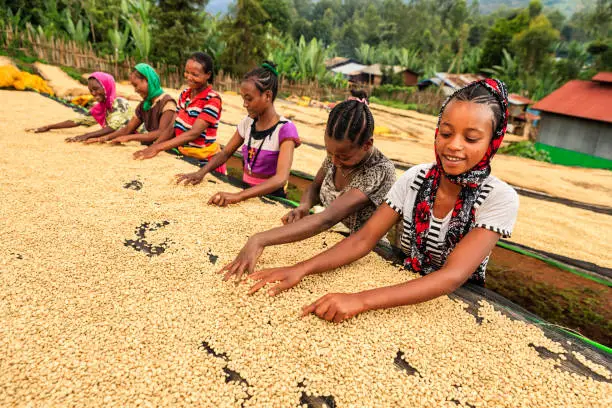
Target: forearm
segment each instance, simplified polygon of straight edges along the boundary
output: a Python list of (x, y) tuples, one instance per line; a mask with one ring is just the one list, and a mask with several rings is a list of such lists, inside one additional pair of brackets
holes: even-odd
[(56, 129), (72, 128), (80, 125), (71, 120), (67, 120), (62, 122), (61, 122), (50, 125), (47, 126), (49, 130)]
[(155, 140), (153, 144), (157, 145), (172, 139), (174, 136), (174, 130), (173, 126), (168, 128), (164, 130), (166, 131), (159, 131), (157, 139)]
[(125, 135), (127, 139), (128, 137), (128, 141), (132, 141), (149, 142), (155, 141), (158, 138), (159, 134), (155, 132), (151, 132), (147, 133), (137, 133)]
[(363, 300), (368, 310), (382, 309), (425, 302), (450, 293), (457, 289), (468, 277), (449, 270), (441, 269), (428, 275), (406, 282), (397, 285), (364, 291), (359, 293)]
[(239, 194), (242, 200), (244, 200), (255, 197), (259, 197), (273, 192), (283, 187), (287, 181), (287, 179), (282, 177), (273, 176), (262, 183), (251, 187), (244, 190)]
[(253, 237), (263, 246), (270, 246), (277, 245), (299, 241), (312, 237), (330, 228), (335, 224), (327, 220), (322, 213), (307, 216), (301, 219), (296, 222), (288, 224), (266, 231), (257, 234)]
[(114, 132), (114, 129), (110, 127), (105, 127), (101, 129), (96, 131), (87, 133), (81, 136), (83, 140), (86, 140), (92, 138), (104, 136)]
[(361, 258), (367, 254), (375, 247), (377, 240), (368, 240), (361, 236), (362, 234), (354, 234), (341, 241), (328, 250), (319, 254), (311, 259), (301, 262), (297, 266), (302, 267), (306, 275), (316, 274), (328, 271), (351, 263)]
[(190, 132), (185, 132), (179, 136), (171, 138), (171, 139), (163, 141), (157, 141), (153, 146), (159, 151), (165, 150), (169, 150), (173, 148), (179, 147), (196, 139), (199, 136), (196, 134), (192, 135)]
[(121, 136), (129, 135), (130, 133), (128, 128), (127, 127), (123, 127), (111, 133), (106, 136), (106, 140), (112, 140)]

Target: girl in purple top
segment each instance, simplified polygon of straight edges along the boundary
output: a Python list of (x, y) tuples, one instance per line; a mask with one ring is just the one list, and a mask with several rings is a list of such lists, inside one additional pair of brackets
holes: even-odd
[(243, 181), (252, 187), (238, 193), (219, 192), (210, 197), (209, 204), (224, 206), (242, 201), (254, 197), (270, 194), (286, 198), (285, 189), (290, 173), (294, 150), (300, 143), (296, 127), (292, 122), (277, 114), (273, 104), (278, 91), (278, 75), (274, 63), (266, 62), (261, 66), (252, 70), (244, 76), (240, 92), (249, 115), (240, 122), (234, 135), (221, 152), (211, 158), (208, 163), (197, 172), (177, 175), (177, 183), (198, 185), (207, 173), (223, 164), (242, 146), (243, 164)]

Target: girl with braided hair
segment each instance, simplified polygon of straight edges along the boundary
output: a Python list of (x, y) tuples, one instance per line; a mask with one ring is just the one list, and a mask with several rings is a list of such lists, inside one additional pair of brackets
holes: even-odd
[(243, 164), (243, 181), (251, 187), (239, 193), (218, 192), (210, 198), (209, 204), (223, 206), (236, 203), (254, 197), (270, 194), (286, 198), (285, 187), (289, 178), (293, 157), (294, 149), (299, 146), (300, 142), (296, 127), (292, 122), (278, 114), (273, 105), (278, 92), (278, 73), (273, 62), (265, 61), (262, 66), (249, 71), (243, 78), (240, 90), (248, 114), (238, 125), (236, 132), (225, 147), (197, 172), (177, 175), (177, 183), (196, 185), (200, 183), (206, 174), (217, 167), (225, 164), (235, 151), (242, 146)]
[[(282, 218), (283, 226), (259, 233), (251, 237), (234, 261), (224, 267), (220, 272), (225, 272), (225, 280), (234, 275), (239, 281), (245, 271), (253, 273), (257, 260), (266, 246), (282, 244), (306, 239), (327, 230), (341, 221), (353, 234), (360, 229), (383, 201), (395, 181), (395, 170), (393, 165), (373, 144), (374, 119), (370, 110), (365, 92), (354, 91), (349, 99), (335, 106), (328, 118), (325, 135), (325, 144), (328, 154), (311, 185), (302, 197), (300, 205)], [(319, 203), (326, 209), (318, 214), (309, 215), (311, 208)]]
[(490, 162), (501, 144), (506, 131), (507, 115), (507, 91), (502, 81), (487, 79), (469, 84), (448, 98), (442, 107), (435, 135), (436, 163), (416, 166), (408, 170), (393, 186), (382, 204), (362, 229), (321, 254), (294, 266), (260, 271), (250, 276), (259, 282), (250, 290), (255, 291), (270, 282), (281, 282), (268, 291), (273, 295), (294, 286), (306, 275), (321, 273), (354, 262), (369, 253), (392, 226), (403, 220), (401, 247), (406, 256), (405, 268), (425, 276), (401, 284), (354, 293), (341, 293), (327, 294), (303, 309), (303, 316), (312, 313), (325, 320), (339, 322), (366, 311), (424, 302), (452, 292), (468, 280), (484, 285), (486, 264), (490, 253), (500, 237), (510, 237), (518, 211), (518, 196), (510, 186), (490, 174)]

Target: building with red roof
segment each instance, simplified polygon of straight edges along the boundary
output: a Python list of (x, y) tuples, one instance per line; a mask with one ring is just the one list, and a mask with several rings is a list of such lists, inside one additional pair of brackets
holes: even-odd
[(562, 164), (583, 166), (587, 167), (612, 168), (612, 72), (601, 72), (594, 76), (591, 81), (575, 80), (570, 81), (532, 106), (541, 112), (541, 118), (538, 139), (538, 147), (549, 151), (554, 162)]

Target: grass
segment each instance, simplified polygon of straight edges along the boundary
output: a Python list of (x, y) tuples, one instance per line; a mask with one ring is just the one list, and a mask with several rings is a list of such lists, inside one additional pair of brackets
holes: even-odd
[(87, 80), (82, 76), (82, 72), (72, 67), (62, 66), (60, 66), (61, 70), (68, 74), (71, 78), (76, 80), (85, 85), (87, 85)]
[(393, 100), (382, 99), (378, 97), (373, 96), (369, 98), (370, 102), (390, 107), (399, 109), (412, 110), (418, 110), (418, 104), (412, 103), (405, 103)]

